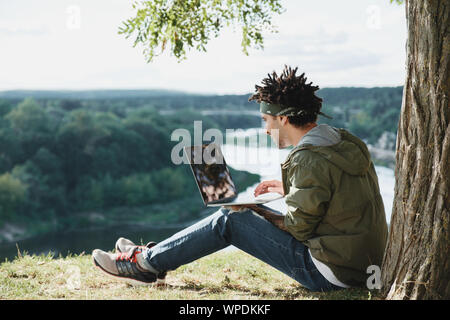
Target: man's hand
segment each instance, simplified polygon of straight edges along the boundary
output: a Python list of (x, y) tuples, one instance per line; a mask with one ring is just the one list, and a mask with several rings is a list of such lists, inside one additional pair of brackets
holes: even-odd
[(284, 224), (284, 216), (273, 212), (273, 211), (260, 207), (256, 205), (247, 205), (247, 207), (260, 215), (277, 227), (282, 230), (288, 232), (288, 231)]
[(227, 208), (231, 208), (231, 210), (236, 211), (247, 209), (247, 208), (252, 210), (263, 217), (277, 227), (282, 230), (288, 232), (288, 231), (284, 224), (284, 216), (279, 214), (277, 214), (271, 211), (253, 204), (249, 204), (247, 205), (223, 206), (223, 207)]
[(282, 182), (277, 180), (270, 180), (268, 181), (264, 181), (259, 184), (256, 188), (254, 192), (254, 196), (257, 197), (258, 195), (266, 193), (271, 192), (279, 193), (280, 195), (284, 196), (284, 192)]

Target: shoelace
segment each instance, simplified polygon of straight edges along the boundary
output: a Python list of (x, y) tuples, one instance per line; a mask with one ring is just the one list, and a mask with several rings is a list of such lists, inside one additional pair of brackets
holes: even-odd
[(129, 252), (123, 252), (117, 253), (116, 261), (126, 261), (134, 263), (137, 263), (136, 257), (136, 253), (137, 254), (141, 252), (141, 249), (137, 246), (134, 248)]

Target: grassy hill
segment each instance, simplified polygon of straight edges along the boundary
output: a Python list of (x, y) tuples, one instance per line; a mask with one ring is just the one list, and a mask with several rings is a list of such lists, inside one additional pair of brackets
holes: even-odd
[(116, 299), (149, 300), (168, 299), (175, 300), (182, 299), (197, 300), (226, 299), (255, 300), (260, 299), (273, 300), (277, 299), (316, 300), (360, 300), (377, 299), (377, 291), (370, 291), (366, 289), (349, 289), (326, 293), (311, 292), (304, 288), (300, 284), (264, 263), (239, 250), (220, 251), (189, 264), (182, 266), (176, 270), (168, 273), (166, 285), (158, 287), (140, 286), (133, 286), (103, 273), (93, 265), (91, 255), (84, 254), (62, 258), (49, 255), (33, 256), (22, 254), (12, 261), (0, 264), (0, 299), (72, 299), (103, 300)]

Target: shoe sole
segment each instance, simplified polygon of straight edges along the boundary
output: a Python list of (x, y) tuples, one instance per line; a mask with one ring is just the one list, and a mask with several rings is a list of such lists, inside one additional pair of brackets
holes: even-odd
[(157, 286), (161, 286), (165, 284), (163, 279), (163, 283), (157, 279), (155, 282), (145, 282), (134, 279), (128, 278), (113, 274), (102, 268), (100, 264), (96, 261), (94, 257), (93, 256), (93, 260), (94, 264), (97, 268), (105, 273), (110, 276), (115, 278), (116, 279), (127, 282), (128, 283), (137, 286), (148, 286), (152, 287)]

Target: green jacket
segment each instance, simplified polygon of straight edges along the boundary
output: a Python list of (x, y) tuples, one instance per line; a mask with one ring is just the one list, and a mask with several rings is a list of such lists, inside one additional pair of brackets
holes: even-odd
[(369, 275), (366, 268), (370, 265), (381, 265), (388, 234), (383, 202), (379, 190), (378, 179), (366, 145), (360, 139), (343, 129), (339, 129), (342, 141), (332, 146), (313, 146), (309, 144), (300, 144), (290, 152), (285, 162), (281, 165), (283, 186), (288, 210), (284, 222), (290, 233), (309, 248), (312, 256), (327, 265), (340, 281), (351, 286), (364, 286)]

